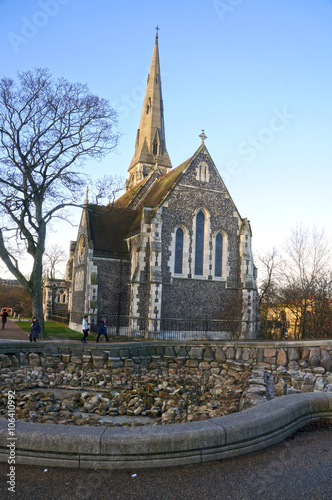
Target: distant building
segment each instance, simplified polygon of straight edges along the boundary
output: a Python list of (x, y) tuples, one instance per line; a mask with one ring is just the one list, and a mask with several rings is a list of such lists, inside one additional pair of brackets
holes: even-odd
[(43, 294), (42, 292), (43, 304), (44, 318), (46, 321), (50, 319), (67, 322), (68, 318), (68, 309), (69, 295), (71, 286), (71, 282), (61, 279), (47, 278), (43, 284)]
[(22, 286), (18, 280), (14, 279), (4, 279), (0, 278), (0, 285), (11, 286), (15, 286), (22, 287)]
[(257, 330), (258, 310), (256, 274), (251, 247), (252, 230), (249, 221), (241, 217), (206, 147), (204, 130), (200, 136), (201, 144), (193, 155), (174, 170), (166, 147), (158, 45), (158, 36), (156, 38), (133, 157), (129, 167), (125, 193), (113, 203), (103, 207), (91, 205), (86, 197), (76, 241), (71, 243), (70, 255), (66, 277), (71, 283), (69, 295), (70, 326), (80, 331), (83, 313), (89, 314), (91, 325), (96, 324), (101, 316), (107, 316), (110, 331), (125, 334), (143, 335), (155, 338), (170, 337), (176, 333), (179, 338), (199, 337), (214, 338), (255, 338)]
[(332, 332), (332, 300), (327, 297), (318, 297), (314, 295), (308, 295), (306, 298), (300, 299), (289, 300), (279, 304), (272, 305), (263, 305), (261, 309), (261, 317), (262, 315), (261, 328), (262, 333), (265, 338), (283, 339), (287, 338), (289, 340), (307, 338), (331, 338)]

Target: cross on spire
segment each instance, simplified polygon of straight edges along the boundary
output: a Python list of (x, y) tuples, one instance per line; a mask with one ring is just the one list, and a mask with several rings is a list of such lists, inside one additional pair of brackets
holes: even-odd
[(155, 29), (156, 29), (156, 39), (158, 39), (158, 32), (160, 29), (158, 26), (158, 24)]
[(204, 132), (204, 129), (202, 129), (202, 133), (198, 136), (201, 138), (202, 142), (203, 145), (206, 138), (207, 140), (207, 137)]

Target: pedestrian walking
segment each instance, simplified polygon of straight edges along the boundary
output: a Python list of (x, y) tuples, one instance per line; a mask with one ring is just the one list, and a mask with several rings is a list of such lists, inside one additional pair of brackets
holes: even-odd
[(30, 334), (29, 338), (30, 342), (36, 342), (39, 336), (39, 334), (41, 331), (40, 323), (39, 322), (37, 317), (35, 315), (32, 320), (32, 323), (30, 327)]
[(108, 336), (107, 333), (106, 319), (104, 316), (100, 321), (100, 325), (98, 331), (98, 333), (96, 341), (98, 343), (101, 335), (104, 335), (107, 342), (109, 342)]
[(81, 340), (82, 343), (87, 343), (86, 339), (88, 335), (89, 329), (88, 320), (88, 316), (86, 315), (84, 315), (82, 323), (83, 338)]
[(1, 313), (2, 321), (2, 329), (5, 329), (5, 325), (7, 321), (8, 314), (8, 310), (7, 308), (3, 308)]

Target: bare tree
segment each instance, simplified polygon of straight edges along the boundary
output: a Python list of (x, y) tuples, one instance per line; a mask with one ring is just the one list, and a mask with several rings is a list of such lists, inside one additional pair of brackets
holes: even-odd
[(283, 261), (281, 256), (277, 250), (274, 247), (273, 250), (263, 255), (259, 255), (256, 261), (258, 264), (258, 278), (257, 282), (259, 299), (260, 315), (260, 333), (265, 338), (271, 338), (280, 337), (280, 317), (282, 312), (280, 306), (280, 297), (279, 288), (280, 274), (282, 270), (282, 265)]
[(61, 246), (57, 244), (52, 244), (54, 245), (46, 246), (44, 254), (44, 265), (50, 278), (54, 279), (55, 277), (57, 266), (68, 259), (67, 253)]
[(259, 301), (260, 306), (265, 303), (271, 303), (276, 297), (276, 282), (278, 277), (278, 273), (282, 264), (282, 260), (275, 248), (273, 248), (272, 252), (262, 255), (258, 256), (259, 267), (259, 271), (258, 276), (260, 277), (258, 285)]
[(331, 298), (331, 248), (323, 230), (318, 230), (316, 226), (310, 230), (299, 224), (293, 231), (285, 246), (287, 257), (284, 269), (282, 282), (280, 286), (282, 296), (293, 316), (295, 321), (295, 335), (299, 338), (305, 338), (309, 336), (324, 336), (324, 329), (323, 325), (330, 309), (329, 302)]
[(100, 179), (99, 179), (92, 183), (90, 193), (92, 196), (92, 203), (99, 204), (112, 204), (117, 196), (118, 196), (120, 191), (124, 190), (125, 184), (125, 178), (118, 176), (104, 176)]
[[(77, 170), (87, 158), (100, 159), (116, 147), (119, 137), (115, 129), (116, 121), (116, 113), (106, 100), (91, 94), (87, 86), (79, 83), (73, 84), (62, 78), (55, 82), (46, 68), (18, 73), (18, 84), (8, 78), (3, 78), (0, 82), (0, 213), (1, 217), (0, 240), (0, 256), (9, 270), (28, 291), (32, 299), (33, 313), (39, 316), (43, 328), (41, 285), (42, 277), (42, 261), (44, 252), (47, 226), (55, 216), (62, 217), (64, 207), (79, 206), (82, 187), (86, 182), (82, 173)], [(33, 261), (30, 277), (26, 278), (21, 272), (16, 252), (18, 249), (29, 253)]]

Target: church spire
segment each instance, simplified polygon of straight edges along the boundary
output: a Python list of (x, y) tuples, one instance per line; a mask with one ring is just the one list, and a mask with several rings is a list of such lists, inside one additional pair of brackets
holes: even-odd
[(157, 27), (154, 49), (145, 93), (139, 127), (137, 134), (135, 146), (135, 152), (129, 167), (129, 178), (127, 182), (127, 189), (131, 189), (154, 169), (157, 163), (162, 174), (167, 173), (172, 167), (166, 148), (163, 106), (160, 73), (159, 53), (158, 44), (158, 32), (159, 28)]

